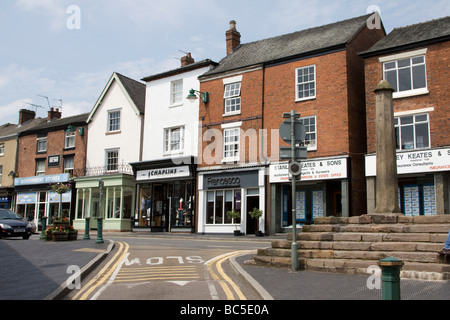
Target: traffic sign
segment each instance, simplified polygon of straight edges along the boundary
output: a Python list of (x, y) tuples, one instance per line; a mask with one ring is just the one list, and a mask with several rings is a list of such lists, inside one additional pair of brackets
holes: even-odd
[[(305, 140), (306, 134), (306, 130), (301, 120), (295, 119), (294, 120), (294, 144), (297, 144)], [(282, 139), (284, 141), (287, 143), (292, 145), (291, 140), (291, 119), (286, 119), (280, 126), (279, 132)]]
[[(307, 147), (305, 146), (301, 146), (299, 147), (295, 147), (295, 154), (294, 158), (297, 159), (307, 159)], [(289, 160), (292, 158), (291, 153), (291, 147), (280, 147), (280, 159), (283, 160)]]

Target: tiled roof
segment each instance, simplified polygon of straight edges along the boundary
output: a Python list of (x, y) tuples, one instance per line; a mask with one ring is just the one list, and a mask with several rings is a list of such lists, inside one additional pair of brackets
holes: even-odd
[(197, 69), (202, 68), (209, 66), (213, 66), (217, 65), (217, 63), (209, 59), (205, 59), (179, 68), (161, 73), (145, 77), (142, 80), (147, 82), (164, 78), (190, 71)]
[(120, 80), (127, 91), (130, 97), (133, 101), (136, 106), (143, 115), (145, 112), (145, 100), (146, 88), (145, 84), (142, 83), (127, 77), (116, 72), (116, 74)]
[(367, 20), (372, 15), (365, 15), (360, 17), (350, 19), (326, 25), (271, 38), (249, 43), (242, 44), (236, 48), (233, 52), (219, 62), (217, 67), (205, 73), (202, 77), (265, 63), (274, 63), (295, 58), (316, 54), (344, 47), (362, 28), (367, 26)]
[(397, 51), (411, 47), (432, 42), (447, 41), (450, 39), (450, 16), (404, 27), (396, 28), (394, 30), (368, 50), (359, 54), (364, 57), (366, 57), (388, 52), (391, 51)]
[(57, 130), (66, 129), (69, 125), (78, 126), (82, 126), (88, 124), (86, 123), (89, 113), (85, 113), (83, 114), (58, 119), (54, 119), (49, 122), (45, 119), (41, 119), (42, 123), (32, 127), (29, 129), (22, 131), (20, 135), (25, 135), (34, 134), (40, 132), (53, 131)]

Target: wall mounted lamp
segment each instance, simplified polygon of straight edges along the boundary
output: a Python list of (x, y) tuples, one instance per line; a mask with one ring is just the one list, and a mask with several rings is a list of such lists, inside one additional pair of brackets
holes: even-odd
[(209, 101), (209, 93), (207, 92), (201, 92), (197, 90), (192, 89), (189, 91), (189, 95), (187, 97), (191, 102), (195, 101), (198, 97), (201, 97), (203, 103), (208, 103)]
[[(65, 131), (68, 132), (76, 132), (77, 128), (71, 125), (69, 125), (67, 130)], [(79, 129), (78, 127), (79, 134), (80, 136), (84, 136), (84, 129), (85, 128), (81, 127)]]

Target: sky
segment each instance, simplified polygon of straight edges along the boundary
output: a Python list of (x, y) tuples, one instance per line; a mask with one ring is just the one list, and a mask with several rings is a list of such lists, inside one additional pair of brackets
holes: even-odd
[(347, 1), (337, 0), (256, 0), (93, 0), (2, 0), (0, 4), (0, 124), (17, 123), (20, 109), (37, 110), (37, 117), (46, 117), (49, 107), (62, 108), (62, 116), (66, 117), (91, 111), (113, 72), (117, 72), (136, 80), (180, 67), (180, 59), (188, 51), (196, 61), (208, 59), (218, 62), (226, 55), (225, 31), (229, 29), (230, 20), (237, 21), (237, 29), (241, 34), (241, 43), (246, 43), (364, 15), (378, 7), (387, 34), (395, 28), (427, 21), (450, 15), (450, 0), (425, 1), (421, 0), (351, 0)]

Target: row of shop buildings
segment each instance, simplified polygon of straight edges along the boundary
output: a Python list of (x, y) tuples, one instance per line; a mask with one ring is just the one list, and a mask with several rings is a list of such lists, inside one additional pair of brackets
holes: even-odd
[[(50, 110), (48, 119), (35, 119), (33, 112), (22, 109), (18, 125), (3, 125), (0, 129), (1, 206), (9, 207), (40, 224), (41, 217), (48, 217), (48, 224), (58, 215), (60, 202), (76, 228), (84, 230), (86, 217), (104, 216), (103, 229), (125, 231), (141, 227), (155, 231), (211, 233), (231, 233), (237, 228), (247, 235), (259, 230), (267, 234), (287, 232), (292, 225), (291, 189), (287, 161), (280, 160), (280, 147), (285, 146), (278, 133), (285, 112), (296, 111), (305, 125), (308, 159), (302, 162), (302, 174), (295, 191), (296, 223), (313, 223), (317, 216), (353, 216), (373, 212), (375, 203), (375, 88), (382, 79), (388, 80), (394, 89), (394, 110), (399, 181), (400, 206), (405, 215), (426, 215), (449, 214), (450, 128), (448, 102), (450, 17), (395, 29), (387, 35), (376, 13), (259, 41), (244, 44), (233, 20), (226, 32), (227, 55), (219, 62), (204, 60), (196, 62), (189, 54), (182, 58), (180, 68), (143, 78), (140, 82), (114, 72), (89, 114), (63, 118), (58, 110)], [(50, 187), (56, 182), (69, 183), (72, 188), (60, 198)], [(256, 222), (248, 213), (255, 208), (262, 210), (263, 216)], [(237, 219), (226, 215), (229, 210), (239, 211), (242, 215)]]

